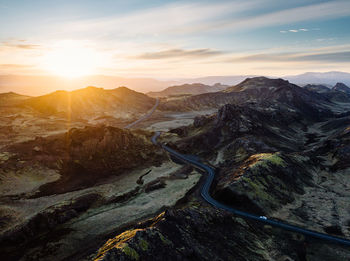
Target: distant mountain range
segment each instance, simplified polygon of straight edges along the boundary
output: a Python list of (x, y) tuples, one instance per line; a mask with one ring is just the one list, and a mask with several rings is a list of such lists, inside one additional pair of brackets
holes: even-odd
[(75, 90), (89, 86), (99, 86), (108, 89), (113, 89), (121, 86), (125, 86), (138, 92), (159, 91), (167, 87), (168, 87), (179, 83), (176, 81), (164, 81), (148, 78), (128, 78), (111, 76), (99, 75), (90, 76), (73, 79), (66, 79), (61, 77), (51, 76), (39, 76), (17, 75), (0, 75), (0, 93), (7, 92), (14, 92), (22, 94), (35, 96), (42, 95), (59, 90), (63, 90), (70, 91)]
[(162, 91), (158, 92), (150, 92), (146, 94), (152, 97), (162, 97), (180, 95), (187, 95), (185, 94), (195, 95), (199, 94), (206, 93), (221, 91), (229, 87), (228, 85), (223, 85), (219, 83), (217, 83), (213, 85), (212, 86), (199, 83), (195, 83), (191, 84), (186, 84), (168, 87)]
[(331, 72), (326, 72), (322, 73), (316, 72), (308, 72), (303, 74), (283, 77), (285, 79), (286, 79), (295, 84), (301, 85), (312, 84), (324, 84), (334, 86), (337, 82), (341, 82), (347, 85), (350, 85), (350, 73), (333, 71)]
[[(341, 82), (347, 85), (350, 85), (350, 73), (334, 71), (326, 72), (322, 73), (318, 72), (307, 72), (302, 74), (278, 77), (271, 76), (268, 78), (282, 78), (287, 80), (295, 84), (299, 85), (314, 84), (318, 84), (329, 85), (334, 86), (337, 82)], [(247, 78), (251, 78), (259, 75), (239, 75), (235, 76), (212, 76), (199, 78), (189, 79), (183, 79), (179, 82), (188, 83), (195, 83), (193, 82), (200, 83), (210, 85), (218, 83), (229, 85), (235, 85), (241, 82)]]
[[(36, 76), (14, 75), (0, 75), (0, 93), (5, 92), (14, 92), (29, 95), (41, 95), (60, 90), (74, 90), (90, 86), (100, 86), (106, 89), (112, 89), (121, 86), (125, 86), (139, 92), (157, 92), (162, 91), (170, 86), (177, 86), (185, 84), (193, 84), (197, 83), (205, 85), (214, 85), (217, 83), (224, 85), (235, 85), (247, 78), (255, 77), (257, 75), (212, 76), (197, 78), (189, 78), (164, 80), (160, 80), (149, 78), (129, 78), (112, 76), (98, 75), (91, 76), (74, 79), (65, 79), (60, 77), (50, 76)], [(314, 72), (309, 72), (298, 75), (284, 76), (280, 78), (288, 80), (292, 83), (303, 86), (309, 84), (321, 84), (329, 87), (334, 86), (338, 81), (350, 86), (350, 73), (333, 71), (324, 73)], [(279, 78), (277, 77), (269, 77), (272, 78)]]

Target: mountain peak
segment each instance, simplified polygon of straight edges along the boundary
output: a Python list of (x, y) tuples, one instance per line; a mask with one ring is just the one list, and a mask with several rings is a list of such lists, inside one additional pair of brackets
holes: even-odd
[(343, 87), (350, 88), (348, 86), (343, 83), (339, 82), (338, 81), (334, 87), (335, 88), (345, 88)]
[(349, 87), (343, 83), (339, 82), (331, 89), (338, 91), (344, 92), (345, 93), (350, 94), (350, 87)]
[(283, 86), (287, 86), (290, 84), (288, 80), (280, 79), (281, 78), (275, 79), (268, 78), (266, 77), (261, 76), (259, 77), (248, 78), (236, 85), (231, 87), (226, 90), (227, 92), (236, 91), (241, 91), (249, 89), (257, 89), (275, 87), (275, 88)]

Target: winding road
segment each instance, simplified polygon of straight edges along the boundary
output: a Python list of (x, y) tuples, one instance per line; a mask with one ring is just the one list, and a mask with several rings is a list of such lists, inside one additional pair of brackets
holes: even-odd
[(155, 104), (149, 112), (137, 120), (131, 123), (124, 127), (125, 129), (129, 129), (133, 127), (137, 124), (149, 118), (157, 108), (159, 104), (159, 98), (156, 98), (156, 102)]
[(207, 172), (208, 175), (203, 186), (201, 190), (201, 196), (209, 203), (215, 207), (225, 210), (243, 218), (253, 220), (286, 230), (302, 234), (306, 236), (322, 240), (326, 240), (330, 242), (347, 246), (350, 246), (350, 240), (321, 233), (300, 227), (281, 222), (275, 220), (269, 219), (263, 216), (258, 216), (242, 211), (232, 208), (221, 203), (212, 198), (209, 193), (211, 185), (214, 179), (215, 173), (214, 169), (194, 159), (180, 153), (172, 149), (167, 146), (162, 144), (158, 144), (157, 139), (161, 134), (161, 132), (155, 132), (154, 136), (151, 139), (152, 143), (160, 146), (166, 151), (175, 157), (181, 160), (197, 167)]

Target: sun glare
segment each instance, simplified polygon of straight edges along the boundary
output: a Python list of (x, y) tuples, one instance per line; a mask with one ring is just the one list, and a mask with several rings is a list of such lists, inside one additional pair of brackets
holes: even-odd
[(98, 60), (97, 54), (95, 50), (78, 43), (67, 41), (58, 44), (54, 46), (50, 52), (45, 56), (44, 63), (44, 68), (51, 73), (57, 75), (64, 77), (70, 78), (74, 78), (88, 75), (96, 73)]

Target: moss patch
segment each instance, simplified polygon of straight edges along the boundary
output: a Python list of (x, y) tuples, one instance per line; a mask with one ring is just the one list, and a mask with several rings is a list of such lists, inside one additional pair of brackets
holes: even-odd
[[(135, 229), (133, 230), (128, 230), (112, 239), (109, 240), (99, 249), (96, 260), (97, 259), (101, 257), (106, 253), (112, 249), (115, 248), (119, 248), (126, 254), (128, 253), (132, 255), (133, 253), (136, 258), (136, 256), (133, 252), (132, 249), (127, 249), (124, 252), (124, 249), (127, 245), (126, 242), (135, 236), (136, 233), (142, 229)], [(134, 250), (135, 251), (137, 255), (138, 256), (137, 252)]]
[(166, 238), (160, 233), (159, 232), (159, 236), (161, 240), (164, 244), (168, 245), (172, 244), (172, 242)]
[(286, 165), (285, 161), (280, 157), (280, 153), (260, 153), (262, 154), (257, 154), (250, 157), (251, 160), (253, 160), (253, 164), (252, 162), (249, 167), (253, 170), (257, 169), (257, 168), (261, 167), (269, 169), (269, 166), (274, 165), (278, 166), (285, 167)]
[(140, 239), (139, 243), (139, 247), (144, 251), (147, 251), (149, 247), (149, 245), (147, 241), (143, 239)]
[(123, 253), (129, 257), (134, 260), (139, 260), (139, 255), (136, 251), (135, 249), (131, 248), (128, 244), (124, 244), (122, 249)]

